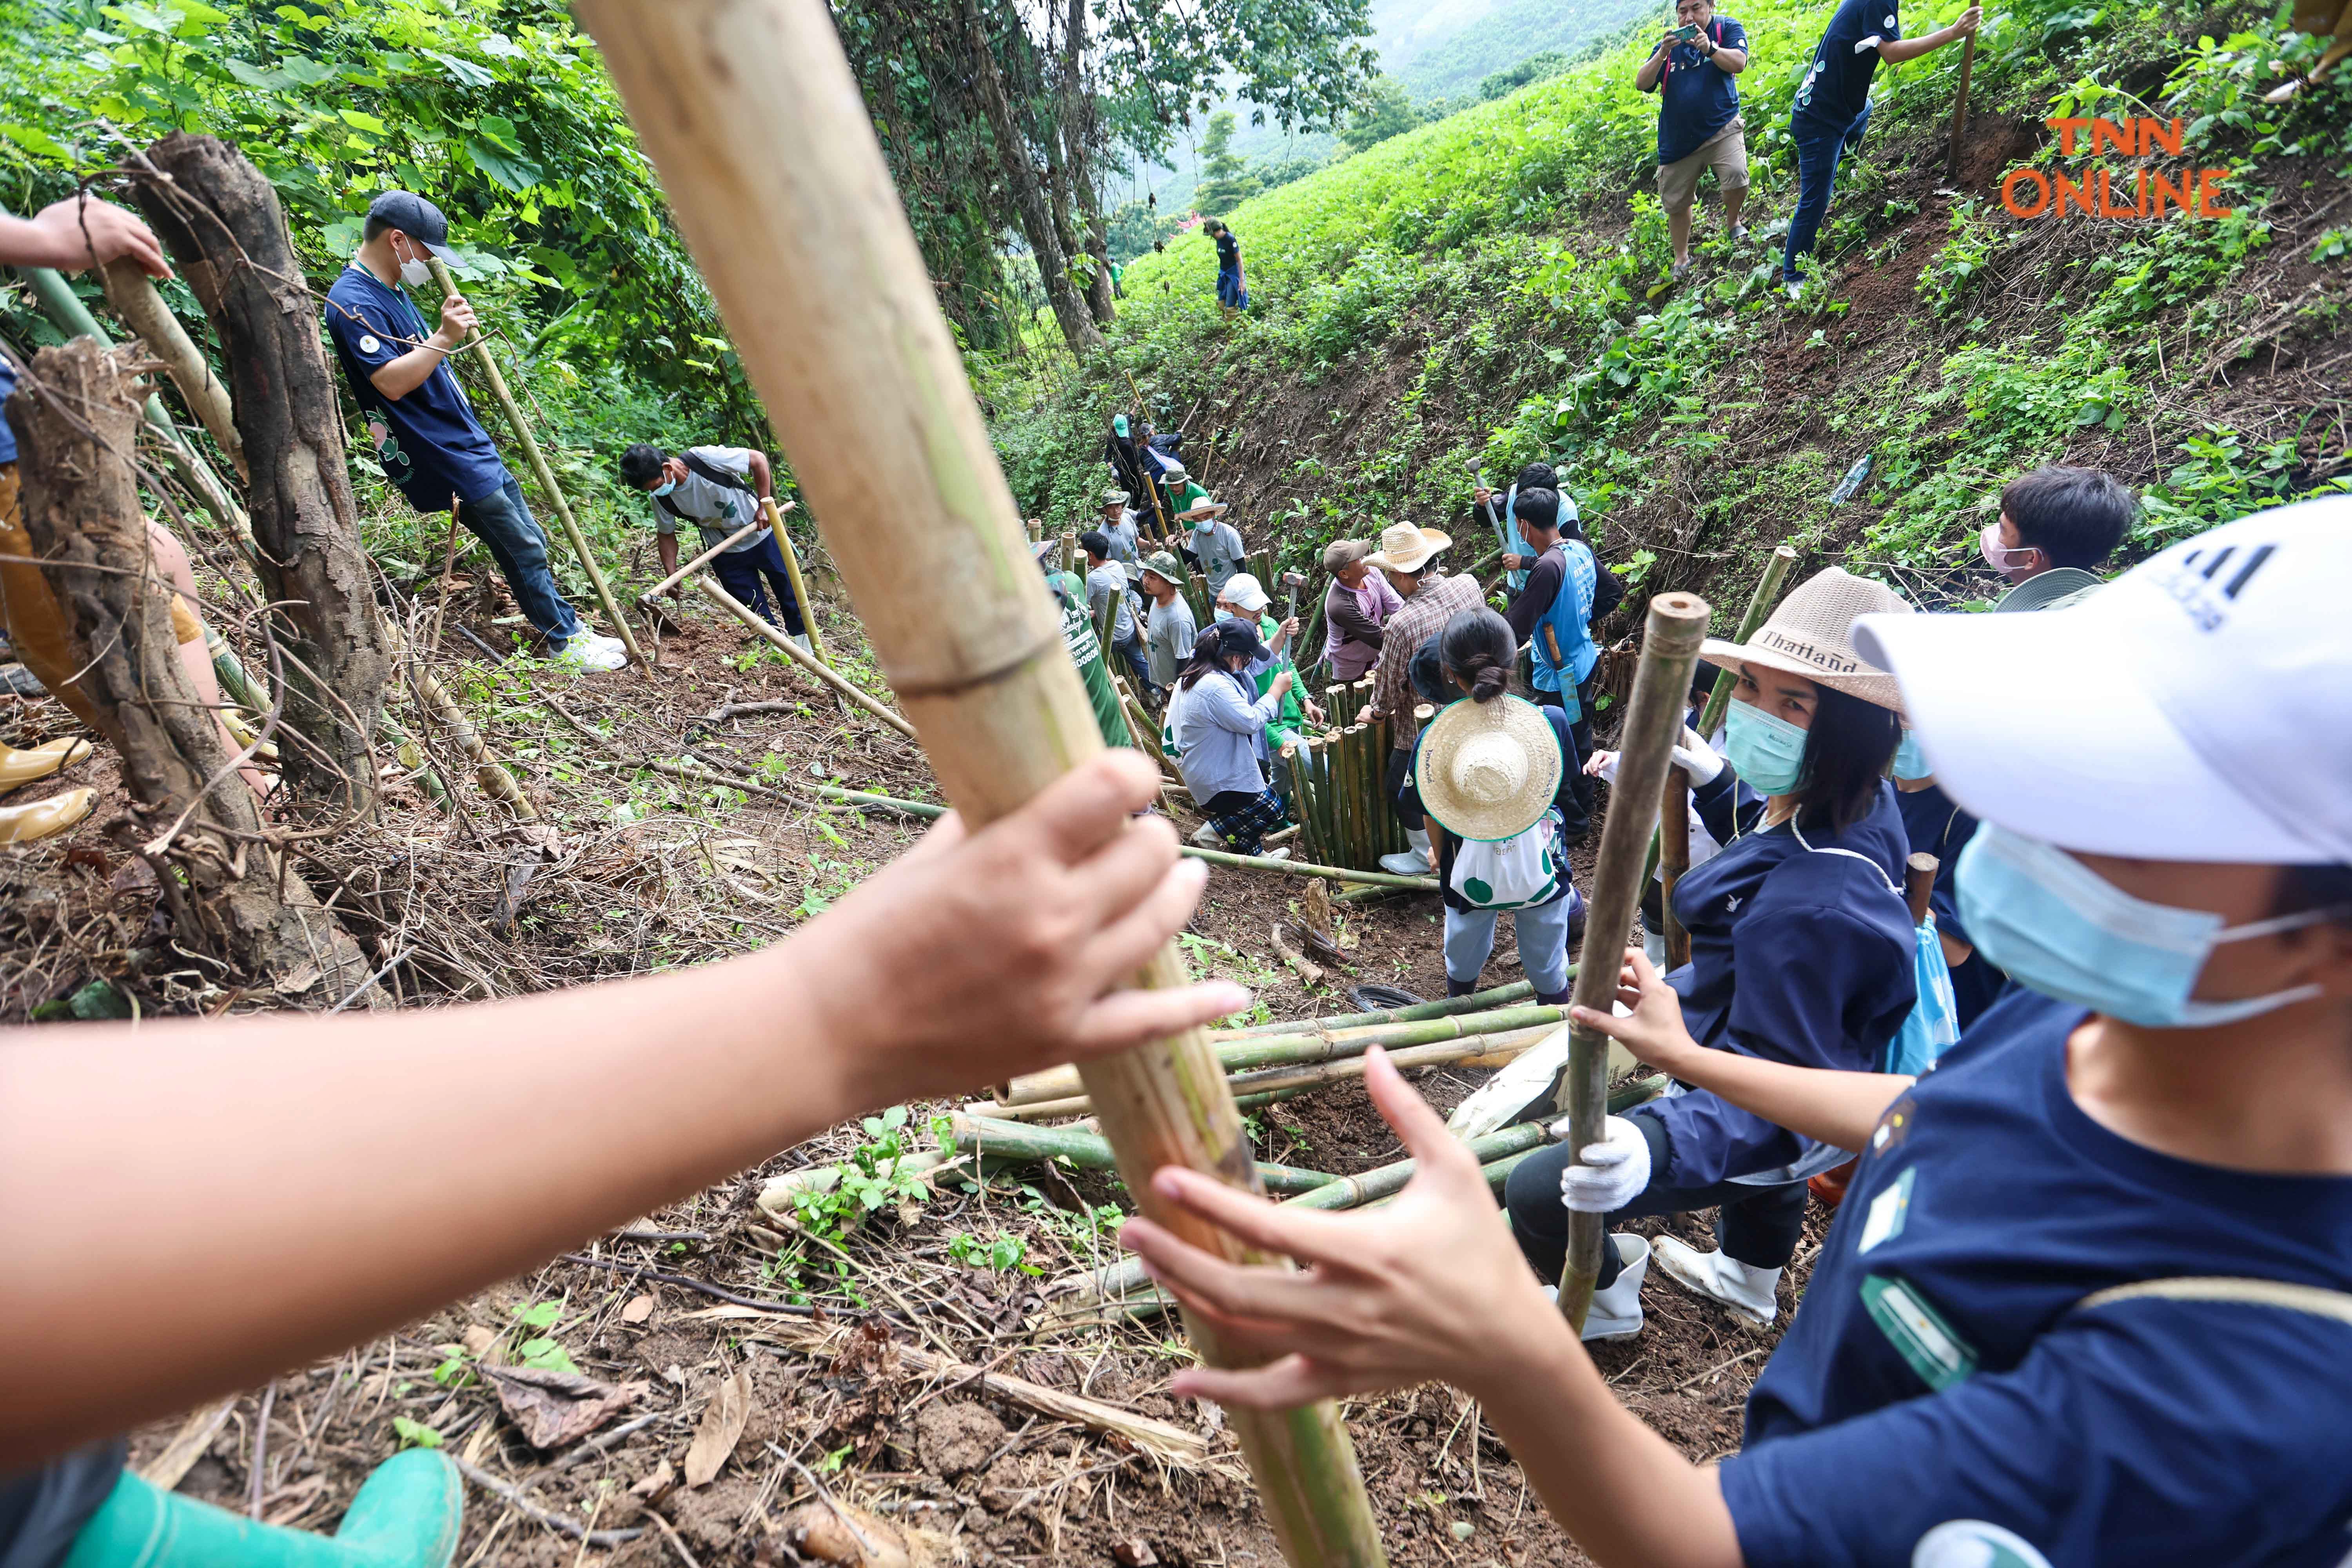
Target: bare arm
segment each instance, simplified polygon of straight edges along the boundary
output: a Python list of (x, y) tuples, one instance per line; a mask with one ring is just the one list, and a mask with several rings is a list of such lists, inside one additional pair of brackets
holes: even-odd
[(1677, 995), (1638, 948), (1628, 948), (1618, 998), (1633, 1011), (1624, 1017), (1580, 1008), (1570, 1010), (1575, 1021), (1616, 1039), (1642, 1061), (1800, 1135), (1851, 1151), (1863, 1151), (1886, 1109), (1916, 1080), (1912, 1077), (1805, 1068), (1701, 1047), (1686, 1033)]
[(0, 1339), (10, 1347), (9, 1398), (0, 1404), (0, 1465), (14, 1466), (240, 1387), (395, 1326), (752, 1164), (852, 1112), (1138, 1043), (1246, 1004), (1230, 984), (1163, 992), (1116, 990), (1190, 913), (1202, 883), (1164, 823), (1128, 817), (1154, 796), (1150, 765), (1118, 752), (1080, 768), (1015, 816), (969, 839), (952, 821), (785, 942), (725, 963), (491, 1005), (329, 1019), (293, 1016), (23, 1031), (0, 1047)]
[(1713, 1469), (1697, 1468), (1617, 1402), (1564, 1320), (1540, 1291), (1496, 1214), (1476, 1163), (1375, 1047), (1367, 1064), (1366, 1087), (1417, 1164), (1414, 1178), (1390, 1206), (1345, 1215), (1286, 1209), (1170, 1168), (1154, 1176), (1156, 1193), (1256, 1247), (1298, 1258), (1307, 1273), (1234, 1266), (1192, 1247), (1148, 1219), (1129, 1222), (1121, 1239), (1143, 1257), (1148, 1272), (1212, 1325), (1231, 1352), (1268, 1363), (1245, 1371), (1188, 1370), (1176, 1378), (1172, 1392), (1249, 1408), (1279, 1409), (1311, 1400), (1445, 1381), (1475, 1396), (1558, 1521), (1591, 1559), (1611, 1568), (1738, 1568), (1741, 1559), (1732, 1520)]
[(155, 236), (138, 216), (100, 199), (75, 195), (50, 205), (29, 219), (0, 213), (0, 263), (71, 271), (104, 265), (117, 258), (130, 258), (152, 278), (169, 279), (173, 275)]
[(1647, 93), (1657, 89), (1664, 74), (1673, 39), (1670, 34), (1661, 39), (1652, 53), (1638, 68), (1635, 80), (1638, 90)]
[(676, 533), (663, 532), (656, 535), (656, 545), (662, 570), (662, 576), (666, 579), (677, 571), (679, 552)]
[(767, 454), (758, 449), (749, 449), (749, 474), (759, 498), (772, 500), (773, 478), (772, 462)]
[(441, 309), (441, 325), (423, 343), (376, 369), (370, 376), (371, 384), (387, 400), (397, 401), (423, 384), (448, 354), (465, 343), (475, 331), (477, 322), (474, 310), (461, 295), (452, 294), (446, 299)]
[(1748, 52), (1744, 49), (1719, 46), (1707, 56), (1708, 61), (1727, 74), (1736, 76), (1745, 69), (1748, 61)]
[(1958, 38), (1974, 34), (1981, 22), (1981, 7), (1973, 5), (1951, 25), (1917, 37), (1899, 39), (1879, 45), (1879, 55), (1884, 63), (1898, 65), (1925, 55)]

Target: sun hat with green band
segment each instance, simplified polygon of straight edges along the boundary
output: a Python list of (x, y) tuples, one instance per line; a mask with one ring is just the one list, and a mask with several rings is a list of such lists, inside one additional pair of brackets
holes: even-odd
[(1415, 781), (1424, 811), (1447, 832), (1463, 840), (1489, 841), (1510, 838), (1534, 826), (1556, 800), (1566, 763), (1556, 733), (1539, 708), (1521, 698), (1505, 695), (1484, 704), (1465, 699), (1452, 703), (1424, 729), (1415, 762)]

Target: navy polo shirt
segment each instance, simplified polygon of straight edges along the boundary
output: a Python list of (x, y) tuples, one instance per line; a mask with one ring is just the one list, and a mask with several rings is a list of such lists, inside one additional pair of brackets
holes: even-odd
[[(1683, 159), (1726, 128), (1740, 112), (1736, 78), (1709, 60), (1697, 42), (1678, 44), (1670, 48), (1661, 79), (1654, 89), (1661, 95), (1656, 160), (1662, 167)], [(1703, 32), (1719, 48), (1747, 50), (1748, 39), (1738, 20), (1717, 15)]]
[(509, 474), (445, 360), (420, 385), (399, 399), (385, 398), (371, 384), (370, 374), (419, 345), (432, 331), (404, 290), (384, 285), (358, 264), (348, 265), (328, 291), (324, 321), (353, 397), (369, 423), (385, 474), (420, 511), (448, 510), (453, 500), (476, 501), (498, 492)]
[(2014, 986), (1882, 1120), (1823, 1245), (1801, 1305), (1748, 1402), (1746, 1448), (1721, 1467), (1721, 1484), (1748, 1568), (1902, 1563), (2089, 1564), (2198, 1568), (2221, 1563), (2336, 1568), (2352, 1544), (2352, 1323), (2265, 1304), (2138, 1299), (2074, 1310), (2092, 1293), (2142, 1280), (2221, 1275), (2352, 1291), (2352, 1178), (2253, 1173), (2179, 1161), (2122, 1138), (2083, 1112), (2065, 1082), (2066, 1041), (2086, 1011)]
[(1796, 95), (1794, 118), (1810, 118), (1838, 131), (1850, 126), (1867, 105), (1870, 84), (1880, 59), (1876, 47), (1856, 52), (1855, 47), (1862, 39), (1875, 36), (1887, 42), (1901, 38), (1898, 0), (1843, 0), (1822, 37)]

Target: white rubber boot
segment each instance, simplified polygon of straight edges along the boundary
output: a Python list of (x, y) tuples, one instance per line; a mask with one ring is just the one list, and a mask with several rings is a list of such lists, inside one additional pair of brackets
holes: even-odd
[(1658, 1263), (1666, 1275), (1685, 1289), (1731, 1308), (1737, 1314), (1759, 1327), (1770, 1327), (1777, 1318), (1776, 1289), (1782, 1269), (1757, 1268), (1731, 1259), (1720, 1251), (1702, 1252), (1669, 1237), (1660, 1237), (1654, 1246)]
[(1587, 1342), (1623, 1340), (1640, 1333), (1643, 1320), (1639, 1296), (1651, 1259), (1651, 1244), (1646, 1238), (1630, 1234), (1618, 1234), (1607, 1237), (1618, 1256), (1622, 1270), (1610, 1287), (1595, 1293), (1580, 1336)]
[(786, 640), (792, 643), (803, 652), (814, 657), (808, 637), (804, 634), (787, 634)]
[(1393, 874), (1407, 876), (1425, 876), (1431, 873), (1429, 836), (1425, 829), (1406, 829), (1410, 849), (1381, 857), (1381, 868)]
[(1205, 823), (1192, 833), (1191, 840), (1194, 845), (1204, 847), (1216, 848), (1226, 847), (1223, 835), (1213, 825)]
[(1644, 953), (1654, 966), (1663, 974), (1666, 969), (1666, 947), (1664, 933), (1645, 931), (1643, 941)]

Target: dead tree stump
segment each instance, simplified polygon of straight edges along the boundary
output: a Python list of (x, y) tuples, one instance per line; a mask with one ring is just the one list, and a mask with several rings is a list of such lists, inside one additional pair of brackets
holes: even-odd
[(250, 476), (248, 507), (264, 587), (278, 609), (280, 636), (306, 670), (289, 669), (286, 719), (325, 754), (289, 748), (286, 773), (299, 799), (342, 811), (373, 795), (377, 777), (371, 748), (394, 664), (392, 643), (376, 607), (371, 566), (362, 548), (335, 386), (321, 348), (319, 321), (276, 195), (267, 179), (232, 146), (217, 139), (175, 132), (149, 150), (149, 160), (169, 181), (142, 180), (136, 198), (215, 324), (229, 371), (234, 414)]
[[(123, 781), (140, 822), (131, 838), (158, 871), (182, 948), (222, 961), (246, 978), (265, 980), (297, 1004), (329, 1005), (367, 984), (372, 967), (362, 951), (282, 860), (211, 713), (201, 705), (178, 658), (170, 583), (154, 567), (131, 458), (143, 392), (122, 366), (144, 356), (141, 349), (103, 350), (86, 336), (38, 353), (5, 412), (19, 438), (23, 521), (44, 579), (63, 614), (79, 694), (121, 759)], [(381, 989), (367, 984), (364, 1005), (383, 1005)]]

